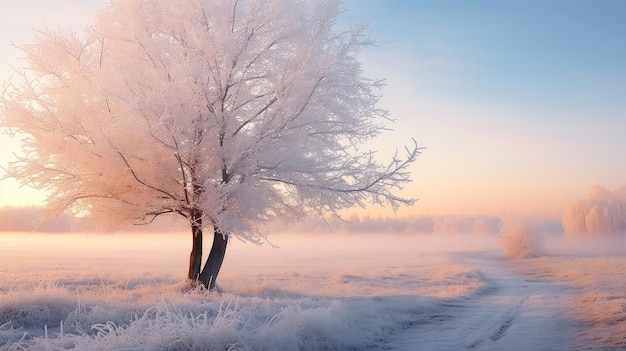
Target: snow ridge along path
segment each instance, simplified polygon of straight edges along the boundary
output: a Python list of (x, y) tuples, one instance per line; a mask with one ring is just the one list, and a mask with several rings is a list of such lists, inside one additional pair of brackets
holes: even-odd
[(513, 275), (509, 266), (514, 262), (492, 253), (455, 253), (454, 258), (463, 264), (480, 267), (489, 285), (470, 297), (445, 300), (435, 316), (431, 316), (431, 323), (418, 325), (414, 328), (408, 329), (396, 337), (390, 345), (390, 349), (403, 351), (418, 350), (563, 350), (583, 349), (577, 339), (581, 326), (565, 318), (566, 306), (561, 302), (569, 300), (567, 296), (574, 293), (572, 289), (565, 288), (543, 281), (536, 281)]

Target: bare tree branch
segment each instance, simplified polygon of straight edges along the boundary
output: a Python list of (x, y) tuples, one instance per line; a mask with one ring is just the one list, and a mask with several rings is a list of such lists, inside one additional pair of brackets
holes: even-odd
[(146, 187), (156, 191), (163, 194), (172, 199), (178, 201), (178, 199), (173, 195), (163, 190), (149, 184), (140, 179), (127, 160), (123, 153), (118, 150), (117, 151), (117, 152), (120, 157), (123, 161), (127, 167), (127, 168), (137, 182)]

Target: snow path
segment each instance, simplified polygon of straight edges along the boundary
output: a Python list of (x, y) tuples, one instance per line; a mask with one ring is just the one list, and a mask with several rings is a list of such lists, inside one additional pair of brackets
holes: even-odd
[(488, 283), (486, 288), (475, 295), (464, 299), (452, 299), (443, 302), (438, 314), (430, 316), (429, 323), (417, 323), (396, 337), (390, 345), (390, 349), (403, 351), (416, 350), (565, 350), (577, 349), (581, 346), (576, 341), (577, 331), (581, 328), (565, 318), (565, 308), (563, 303), (568, 295), (575, 293), (570, 289), (556, 286), (547, 282), (529, 280), (512, 274), (509, 266), (511, 262), (501, 257), (485, 254), (458, 254), (457, 259), (463, 264), (480, 267)]

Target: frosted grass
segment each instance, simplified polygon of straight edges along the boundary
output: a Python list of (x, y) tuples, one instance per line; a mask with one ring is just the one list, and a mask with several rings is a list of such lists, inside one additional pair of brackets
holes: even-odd
[(233, 242), (219, 280), (220, 293), (188, 289), (183, 279), (188, 257), (185, 234), (133, 235), (122, 237), (112, 235), (18, 234), (0, 236), (6, 253), (0, 261), (2, 273), (0, 293), (0, 350), (46, 349), (53, 350), (328, 350), (379, 349), (384, 347), (394, 335), (437, 312), (439, 304), (452, 299), (470, 296), (485, 287), (485, 282), (479, 268), (460, 264), (447, 253), (427, 253), (438, 239), (428, 236), (387, 236), (363, 235), (359, 237), (336, 235), (276, 236), (274, 242), (282, 248), (262, 247)]
[(530, 259), (524, 262), (523, 266), (518, 266), (517, 271), (532, 279), (554, 282), (563, 286), (575, 289), (578, 292), (562, 302), (570, 307), (567, 317), (579, 323), (584, 326), (581, 338), (601, 347), (612, 349), (626, 349), (626, 294), (623, 286), (626, 281), (626, 256), (606, 256), (592, 257), (570, 256), (548, 256)]

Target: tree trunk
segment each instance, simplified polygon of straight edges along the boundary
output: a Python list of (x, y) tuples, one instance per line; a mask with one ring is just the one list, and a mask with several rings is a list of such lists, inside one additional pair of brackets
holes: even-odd
[(203, 237), (203, 229), (202, 216), (200, 211), (193, 213), (191, 218), (192, 238), (192, 250), (190, 256), (188, 279), (192, 282), (197, 281), (200, 275), (201, 269), (202, 259)]
[(214, 239), (213, 244), (205, 265), (199, 277), (200, 282), (207, 288), (210, 290), (214, 289), (216, 285), (216, 280), (224, 259), (228, 241), (228, 236), (220, 231), (219, 228), (214, 228)]

